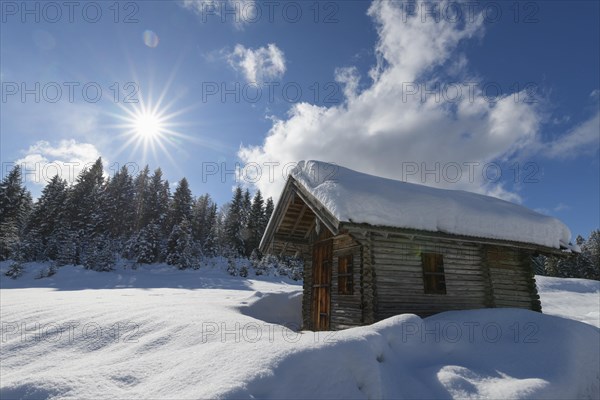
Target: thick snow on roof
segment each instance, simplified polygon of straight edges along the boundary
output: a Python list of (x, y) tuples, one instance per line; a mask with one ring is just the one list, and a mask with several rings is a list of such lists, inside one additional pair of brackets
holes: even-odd
[(374, 225), (412, 229), (535, 244), (553, 248), (567, 247), (577, 249), (569, 244), (571, 233), (567, 226), (557, 219), (537, 213), (527, 208), (496, 198), (459, 190), (445, 190), (378, 177), (358, 172), (339, 166), (317, 161), (301, 161), (291, 172), (292, 176), (318, 200), (341, 222), (365, 223)]

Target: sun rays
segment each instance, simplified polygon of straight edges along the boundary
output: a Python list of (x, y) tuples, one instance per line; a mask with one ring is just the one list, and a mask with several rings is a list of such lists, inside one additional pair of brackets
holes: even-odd
[(160, 135), (163, 128), (163, 123), (159, 117), (151, 113), (145, 113), (143, 114), (137, 115), (133, 123), (135, 127), (136, 134), (143, 140), (152, 140), (156, 138)]
[(137, 103), (125, 104), (119, 104), (122, 113), (113, 116), (120, 122), (113, 126), (120, 132), (118, 136), (125, 140), (117, 151), (117, 155), (129, 149), (131, 156), (137, 158), (141, 154), (143, 162), (147, 162), (150, 155), (156, 160), (167, 158), (175, 164), (172, 153), (177, 150), (183, 150), (183, 142), (188, 141), (193, 141), (193, 138), (182, 133), (180, 129), (184, 125), (181, 121), (177, 121), (177, 117), (185, 112), (185, 109), (175, 111), (171, 110), (173, 103), (162, 106), (163, 93), (154, 105), (150, 98), (143, 98), (140, 93)]

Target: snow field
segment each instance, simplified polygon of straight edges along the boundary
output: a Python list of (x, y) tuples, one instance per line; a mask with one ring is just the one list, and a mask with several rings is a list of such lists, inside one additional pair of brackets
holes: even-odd
[[(295, 332), (300, 322), (301, 286), (270, 276), (263, 280), (232, 278), (218, 268), (181, 272), (165, 266), (146, 266), (135, 271), (121, 270), (110, 273), (89, 272), (77, 267), (62, 267), (53, 278), (33, 279), (40, 266), (27, 264), (25, 276), (13, 281), (2, 278), (0, 291), (2, 334), (0, 357), (0, 398), (156, 398), (175, 399), (208, 398), (423, 398), (599, 398), (600, 331), (588, 314), (599, 294), (598, 282), (539, 278), (543, 307), (570, 313), (570, 319), (513, 309), (496, 309), (449, 312), (423, 319), (413, 315), (400, 315), (369, 326), (335, 332)], [(585, 319), (587, 324), (572, 319)]]
[(536, 281), (541, 300), (544, 313), (577, 320), (600, 328), (600, 281), (571, 278), (557, 278), (541, 276), (536, 276)]

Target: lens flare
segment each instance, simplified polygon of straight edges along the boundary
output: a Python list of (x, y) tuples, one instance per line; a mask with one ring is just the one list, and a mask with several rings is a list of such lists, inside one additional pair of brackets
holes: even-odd
[(150, 47), (151, 48), (155, 48), (158, 46), (159, 42), (159, 38), (157, 34), (151, 30), (145, 30), (143, 33), (143, 40), (146, 46)]

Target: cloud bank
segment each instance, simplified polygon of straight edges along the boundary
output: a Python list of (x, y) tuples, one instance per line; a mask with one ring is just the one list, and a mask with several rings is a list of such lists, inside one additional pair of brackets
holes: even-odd
[[(455, 76), (445, 77), (438, 70), (457, 62), (456, 50), (461, 42), (482, 34), (483, 27), (481, 18), (459, 24), (443, 19), (438, 22), (430, 18), (423, 22), (419, 16), (406, 16), (396, 2), (374, 1), (368, 12), (377, 26), (379, 39), (375, 49), (378, 61), (370, 73), (372, 83), (358, 94), (359, 77), (354, 68), (344, 68), (336, 71), (336, 77), (344, 89), (345, 101), (342, 105), (326, 108), (304, 103), (294, 105), (287, 119), (275, 121), (262, 146), (240, 148), (239, 155), (244, 162), (264, 163), (273, 161), (283, 163), (305, 159), (318, 159), (343, 165), (368, 173), (390, 178), (421, 182), (420, 176), (402, 176), (406, 163), (415, 163), (430, 168), (437, 163), (486, 162), (513, 152), (534, 140), (540, 124), (540, 118), (533, 104), (515, 102), (512, 96), (499, 97), (495, 102), (488, 101), (478, 87), (457, 86), (462, 93), (455, 101), (447, 101), (447, 96), (423, 94), (446, 83), (444, 79), (463, 82), (470, 81), (465, 60), (453, 68)], [(471, 177), (450, 183), (450, 187), (484, 190), (501, 196), (503, 191), (496, 187), (482, 188), (481, 178)], [(258, 187), (269, 195), (278, 196), (284, 179), (278, 179), (274, 186), (266, 180), (258, 181)], [(439, 182), (425, 182), (434, 186), (447, 187), (449, 183), (440, 178)]]
[[(294, 104), (286, 119), (276, 119), (261, 146), (241, 146), (238, 155), (243, 162), (267, 165), (274, 162), (283, 165), (305, 159), (323, 160), (375, 175), (451, 189), (464, 189), (519, 202), (519, 196), (505, 190), (497, 180), (487, 178), (494, 173), (480, 169), (496, 160), (507, 159), (537, 142), (543, 118), (538, 104), (522, 92), (490, 97), (481, 81), (469, 72), (467, 59), (460, 51), (460, 43), (481, 37), (484, 32), (483, 19), (480, 15), (470, 20), (456, 21), (428, 18), (423, 20), (418, 13), (411, 15), (404, 12), (401, 2), (375, 0), (367, 11), (377, 27), (378, 41), (375, 48), (377, 62), (370, 72), (370, 83), (359, 93), (360, 77), (354, 67), (341, 68), (335, 71), (336, 80), (342, 85), (345, 98), (343, 104), (330, 107), (322, 107), (307, 103)], [(285, 181), (283, 174), (275, 174), (275, 179), (261, 179), (255, 184), (268, 196), (278, 197)], [(592, 136), (586, 125), (565, 140), (570, 147), (577, 147)], [(418, 173), (407, 174), (407, 167), (418, 168)], [(556, 143), (557, 153), (566, 143)]]

